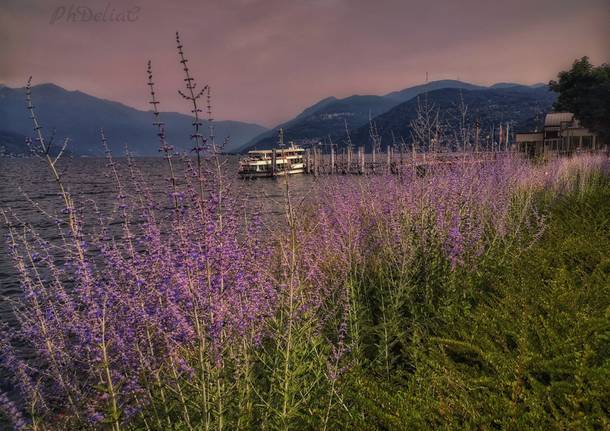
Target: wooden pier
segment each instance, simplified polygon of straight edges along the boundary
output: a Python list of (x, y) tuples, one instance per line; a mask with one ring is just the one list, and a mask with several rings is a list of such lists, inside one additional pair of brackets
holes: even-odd
[(398, 174), (409, 168), (422, 168), (427, 166), (462, 163), (480, 163), (505, 157), (509, 155), (515, 156), (515, 152), (505, 151), (453, 152), (429, 152), (425, 153), (413, 152), (405, 152), (388, 145), (386, 152), (376, 151), (365, 153), (364, 147), (358, 147), (355, 152), (350, 146), (337, 151), (332, 147), (329, 152), (322, 152), (321, 148), (314, 147), (305, 150), (305, 173), (317, 176), (324, 175), (381, 175)]

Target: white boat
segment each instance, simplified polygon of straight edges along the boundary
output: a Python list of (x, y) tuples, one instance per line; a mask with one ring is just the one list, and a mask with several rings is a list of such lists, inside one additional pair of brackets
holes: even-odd
[(243, 178), (250, 178), (271, 177), (297, 174), (301, 174), (305, 172), (304, 151), (306, 150), (291, 142), (288, 147), (283, 147), (283, 132), (280, 128), (280, 148), (268, 150), (257, 150), (249, 151), (246, 156), (239, 160), (239, 175)]

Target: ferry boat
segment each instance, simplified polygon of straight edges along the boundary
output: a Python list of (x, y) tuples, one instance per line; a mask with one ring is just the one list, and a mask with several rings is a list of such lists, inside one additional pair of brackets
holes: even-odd
[(304, 155), (305, 149), (291, 142), (288, 147), (284, 147), (283, 140), (283, 130), (280, 128), (280, 148), (269, 150), (257, 150), (249, 151), (245, 157), (239, 160), (239, 175), (243, 178), (255, 178), (280, 176), (305, 173), (305, 168)]

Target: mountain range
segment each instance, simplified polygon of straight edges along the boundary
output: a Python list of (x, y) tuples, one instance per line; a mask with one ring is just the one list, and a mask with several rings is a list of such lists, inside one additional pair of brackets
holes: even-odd
[[(46, 136), (50, 136), (55, 129), (56, 140), (63, 141), (64, 137), (70, 137), (69, 151), (75, 155), (99, 155), (103, 153), (100, 141), (100, 128), (103, 128), (110, 147), (114, 154), (123, 154), (126, 143), (131, 152), (137, 155), (157, 155), (159, 146), (156, 131), (152, 124), (153, 116), (151, 112), (139, 110), (120, 103), (98, 98), (79, 91), (69, 91), (56, 85), (47, 83), (32, 87), (32, 96), (36, 111)], [(21, 139), (32, 135), (32, 123), (26, 110), (25, 89), (0, 86), (0, 149), (9, 154), (28, 153), (27, 147)], [(251, 139), (266, 130), (264, 126), (236, 121), (214, 121), (215, 134), (220, 142), (226, 137), (230, 137), (228, 144), (224, 150), (230, 152), (240, 148)], [(161, 120), (166, 123), (167, 141), (179, 151), (188, 151), (192, 145), (189, 140), (192, 127), (192, 117), (174, 112), (161, 112)]]
[[(403, 139), (409, 143), (411, 139), (410, 121), (417, 119), (418, 105), (427, 104), (437, 110), (443, 121), (446, 134), (452, 134), (461, 128), (461, 106), (467, 107), (464, 127), (474, 131), (474, 122), (478, 121), (481, 128), (481, 142), (484, 142), (486, 136), (492, 134), (492, 127), (497, 134), (500, 123), (505, 127), (508, 123), (512, 131), (529, 131), (541, 126), (545, 113), (550, 110), (556, 98), (556, 94), (551, 92), (545, 87), (507, 86), (492, 86), (494, 87), (472, 90), (466, 90), (455, 88), (448, 88), (431, 91), (418, 99), (413, 98), (396, 106), (372, 120), (382, 144), (395, 143)], [(350, 135), (352, 142), (356, 145), (363, 145), (367, 147), (371, 146), (370, 127), (368, 123), (352, 131)]]
[(293, 119), (259, 135), (246, 144), (241, 150), (245, 151), (259, 147), (269, 147), (277, 144), (277, 129), (282, 128), (288, 133), (287, 137), (291, 140), (304, 141), (308, 140), (315, 141), (323, 140), (329, 136), (334, 137), (345, 133), (346, 122), (349, 128), (354, 128), (368, 123), (369, 119), (388, 111), (395, 106), (425, 92), (445, 88), (463, 88), (467, 89), (484, 88), (476, 85), (454, 80), (439, 80), (389, 93), (383, 96), (373, 95), (355, 95), (340, 99), (333, 97), (326, 98), (307, 108)]
[[(307, 108), (292, 119), (271, 129), (255, 124), (233, 121), (214, 121), (215, 131), (218, 141), (230, 136), (225, 152), (243, 152), (256, 148), (269, 148), (277, 145), (278, 128), (284, 128), (286, 138), (306, 145), (331, 139), (340, 145), (345, 144), (346, 126), (355, 145), (370, 145), (369, 122), (374, 123), (384, 143), (403, 138), (408, 141), (410, 136), (409, 123), (417, 114), (418, 96), (424, 95), (447, 119), (446, 123), (451, 126), (451, 118), (457, 117), (457, 104), (461, 99), (468, 107), (468, 121), (479, 120), (483, 131), (502, 122), (510, 122), (513, 130), (525, 130), (535, 127), (542, 114), (550, 109), (556, 97), (545, 84), (525, 85), (514, 83), (498, 83), (488, 87), (455, 80), (439, 80), (382, 95), (353, 95), (345, 98), (327, 97)], [(53, 84), (43, 84), (32, 87), (34, 104), (47, 136), (54, 130), (58, 141), (68, 136), (71, 140), (69, 151), (75, 155), (102, 155), (99, 129), (103, 127), (112, 151), (117, 154), (123, 154), (125, 144), (136, 155), (157, 155), (158, 144), (151, 112), (139, 110), (113, 101), (97, 98), (79, 91), (69, 91)], [(25, 89), (0, 86), (0, 154), (23, 154), (29, 152), (24, 143), (25, 136), (31, 136), (32, 125), (25, 107)], [(192, 117), (174, 112), (162, 112), (161, 117), (165, 123), (168, 142), (181, 152), (189, 150)]]
[(414, 119), (417, 112), (418, 96), (425, 95), (430, 104), (438, 108), (442, 115), (448, 119), (447, 124), (451, 126), (451, 119), (457, 115), (457, 105), (462, 97), (468, 108), (469, 121), (479, 120), (483, 129), (497, 125), (501, 122), (510, 122), (514, 130), (524, 130), (537, 126), (536, 119), (541, 118), (541, 114), (551, 109), (556, 97), (545, 84), (525, 85), (514, 83), (498, 83), (488, 87), (455, 80), (441, 80), (400, 90), (381, 96), (352, 96), (342, 99), (326, 98), (306, 109), (295, 118), (257, 136), (241, 148), (242, 152), (257, 148), (266, 148), (277, 145), (278, 128), (284, 128), (285, 139), (307, 144), (331, 140), (340, 145), (345, 144), (346, 126), (350, 131), (352, 144), (370, 146), (369, 123), (374, 123), (382, 139), (387, 143), (394, 133), (394, 140), (401, 136), (408, 141), (410, 136), (409, 122)]

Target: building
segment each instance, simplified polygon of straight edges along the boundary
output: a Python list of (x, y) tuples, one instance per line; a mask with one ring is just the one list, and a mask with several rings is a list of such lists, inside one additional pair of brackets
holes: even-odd
[(573, 113), (565, 112), (554, 112), (546, 114), (543, 130), (540, 132), (536, 131), (516, 134), (516, 140), (517, 150), (526, 154), (530, 157), (536, 157), (548, 155), (569, 155), (577, 152), (603, 150), (607, 147), (597, 135), (581, 125), (579, 121), (575, 117)]

